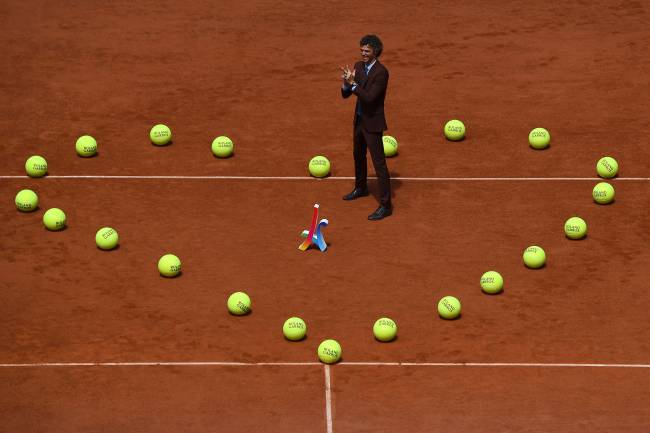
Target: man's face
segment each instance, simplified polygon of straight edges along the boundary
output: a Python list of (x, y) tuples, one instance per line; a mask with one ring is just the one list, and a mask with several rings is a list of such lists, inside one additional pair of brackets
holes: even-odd
[(363, 62), (366, 63), (372, 62), (372, 61), (375, 57), (374, 49), (369, 45), (362, 45), (360, 48), (361, 57)]

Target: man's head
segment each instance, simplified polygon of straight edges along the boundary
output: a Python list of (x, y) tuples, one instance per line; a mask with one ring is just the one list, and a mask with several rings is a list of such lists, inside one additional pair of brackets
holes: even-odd
[(361, 55), (363, 62), (368, 63), (373, 61), (373, 59), (378, 58), (381, 54), (383, 49), (383, 45), (380, 39), (375, 35), (367, 35), (362, 37), (360, 41), (360, 49)]

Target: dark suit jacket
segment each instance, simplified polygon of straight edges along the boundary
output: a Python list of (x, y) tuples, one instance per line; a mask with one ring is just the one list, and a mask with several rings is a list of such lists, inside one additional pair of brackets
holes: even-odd
[[(384, 113), (384, 103), (389, 77), (389, 73), (385, 66), (377, 60), (371, 69), (369, 75), (366, 80), (363, 61), (357, 62), (354, 67), (355, 71), (355, 80), (358, 85), (354, 92), (350, 89), (341, 89), (343, 98), (348, 98), (354, 93), (358, 98), (362, 111), (361, 124), (368, 132), (381, 132), (387, 129), (387, 126)], [(355, 114), (353, 124), (357, 123), (356, 105), (355, 108)]]

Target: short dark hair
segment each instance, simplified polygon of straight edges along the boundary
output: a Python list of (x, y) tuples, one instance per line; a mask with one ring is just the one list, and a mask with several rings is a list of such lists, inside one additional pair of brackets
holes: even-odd
[(368, 45), (373, 48), (374, 53), (377, 58), (381, 55), (383, 49), (383, 45), (379, 37), (373, 34), (369, 34), (362, 37), (360, 41), (360, 46)]

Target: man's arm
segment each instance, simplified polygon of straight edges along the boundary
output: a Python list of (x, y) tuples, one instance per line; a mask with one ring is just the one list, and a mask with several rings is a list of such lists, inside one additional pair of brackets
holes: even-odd
[(384, 69), (377, 75), (370, 88), (366, 89), (359, 86), (355, 86), (352, 92), (358, 96), (364, 103), (369, 103), (373, 102), (379, 98), (381, 94), (385, 92), (387, 87), (388, 79), (388, 72)]

